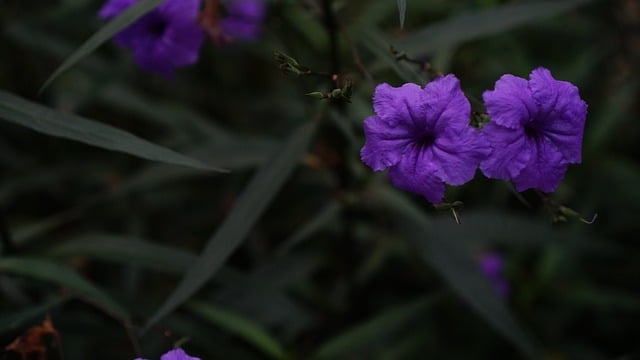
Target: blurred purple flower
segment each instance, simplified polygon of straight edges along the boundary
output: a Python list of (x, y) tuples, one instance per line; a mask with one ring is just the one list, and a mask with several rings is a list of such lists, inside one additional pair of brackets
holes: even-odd
[[(193, 64), (198, 60), (200, 48), (204, 38), (204, 33), (197, 23), (197, 19), (200, 8), (200, 0), (166, 0), (165, 2), (116, 35), (113, 40), (119, 45), (131, 49), (136, 63), (144, 70), (161, 74), (167, 77), (171, 76), (175, 68)], [(138, 0), (110, 0), (100, 9), (99, 18), (107, 19), (115, 17)]]
[(407, 83), (397, 89), (385, 83), (376, 87), (373, 99), (373, 105), (376, 115), (368, 117), (364, 122), (366, 141), (361, 151), (361, 160), (375, 171), (380, 171), (389, 168), (389, 177), (396, 187), (422, 195), (433, 204), (441, 202), (444, 196), (445, 184), (461, 185), (472, 179), (479, 163), (487, 155), (487, 147), (477, 130), (469, 126), (470, 114), (470, 104), (460, 88), (459, 80), (452, 74), (435, 79), (423, 88), (415, 84)]
[(221, 20), (221, 26), (224, 33), (234, 39), (243, 40), (252, 40), (256, 39), (261, 35), (262, 29), (262, 24), (266, 14), (266, 3), (262, 0), (231, 0), (227, 5), (227, 16)]
[(503, 268), (504, 262), (501, 254), (494, 252), (489, 252), (481, 256), (480, 261), (480, 266), (482, 271), (489, 279), (501, 296), (505, 297), (509, 295), (510, 289), (509, 283), (503, 278)]
[[(200, 358), (194, 357), (189, 356), (183, 349), (179, 348), (177, 348), (169, 351), (161, 356), (161, 360), (201, 360)], [(141, 358), (137, 358), (133, 360), (147, 360), (142, 358)]]
[(495, 90), (484, 92), (483, 97), (487, 111), (491, 120), (483, 129), (482, 133), (491, 146), (491, 153), (480, 165), (481, 170), (488, 178), (511, 180), (518, 191), (534, 188), (546, 192), (553, 192), (563, 178), (569, 163), (580, 163), (583, 133), (587, 112), (587, 105), (580, 97), (576, 86), (568, 82), (555, 80), (548, 69), (538, 68), (531, 72), (529, 80), (507, 74), (502, 76), (495, 84)]
[(161, 360), (200, 360), (200, 358), (194, 357), (189, 356), (185, 351), (180, 348), (178, 348), (168, 352), (163, 355), (162, 354)]

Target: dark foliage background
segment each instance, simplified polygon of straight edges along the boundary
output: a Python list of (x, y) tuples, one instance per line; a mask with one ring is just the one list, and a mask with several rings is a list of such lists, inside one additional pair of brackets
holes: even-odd
[[(38, 89), (64, 59), (105, 24), (96, 18), (99, 0), (24, 1), (0, 0), (0, 120), (0, 144), (0, 224), (3, 232), (0, 262), (0, 345), (5, 346), (49, 314), (62, 342), (60, 352), (52, 344), (49, 359), (133, 359), (137, 352), (154, 359), (177, 343), (195, 357), (234, 359), (485, 359), (510, 358), (581, 359), (639, 359), (640, 308), (638, 222), (640, 217), (639, 110), (640, 3), (636, 0), (568, 1), (444, 0), (408, 1), (404, 29), (399, 28), (397, 1), (271, 1), (262, 39), (221, 47), (207, 42), (197, 65), (179, 70), (171, 80), (145, 73), (134, 65), (128, 52), (109, 43), (89, 54), (38, 95)], [(437, 211), (421, 198), (392, 189), (384, 175), (375, 175), (359, 161), (363, 119), (372, 113), (370, 97), (376, 84), (384, 81), (396, 86), (408, 81), (425, 83), (429, 76), (413, 63), (393, 58), (389, 44), (416, 61), (429, 62), (439, 71), (456, 73), (467, 96), (477, 100), (504, 72), (526, 77), (532, 68), (545, 65), (557, 78), (575, 83), (589, 107), (581, 165), (573, 166), (551, 199), (588, 217), (598, 212), (596, 223), (587, 226), (576, 218), (554, 223), (550, 207), (534, 193), (516, 194), (508, 184), (477, 176), (470, 184), (448, 190), (447, 199), (464, 201), (458, 226), (448, 211)], [(231, 170), (225, 173), (150, 161), (35, 132), (28, 127), (46, 119), (68, 124), (71, 113), (116, 127), (211, 165)], [(315, 71), (334, 73), (355, 83), (351, 104), (312, 99), (304, 93), (332, 90), (332, 82), (322, 77), (285, 77), (279, 70), (273, 51), (284, 52)], [(475, 264), (486, 251), (499, 251), (506, 261), (505, 276), (512, 288), (508, 298), (500, 298)], [(33, 115), (15, 123), (15, 106), (22, 106)], [(36, 103), (56, 110), (55, 116), (44, 112)], [(327, 21), (327, 3), (335, 26)], [(0, 359), (16, 358), (7, 351)], [(21, 105), (15, 96), (31, 101)]]

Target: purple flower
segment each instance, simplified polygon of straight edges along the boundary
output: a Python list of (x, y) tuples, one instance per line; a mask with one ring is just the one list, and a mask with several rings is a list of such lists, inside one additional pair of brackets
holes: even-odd
[[(166, 0), (165, 2), (116, 35), (114, 39), (117, 44), (131, 49), (136, 63), (145, 70), (162, 74), (167, 77), (172, 76), (174, 68), (193, 64), (198, 60), (200, 47), (204, 38), (204, 33), (196, 22), (200, 8), (200, 0)], [(131, 5), (137, 2), (137, 0), (110, 0), (100, 9), (99, 16), (105, 20), (116, 16)]]
[(555, 190), (567, 170), (568, 164), (581, 162), (581, 150), (584, 126), (587, 113), (587, 105), (580, 97), (576, 86), (568, 82), (555, 80), (548, 69), (539, 68), (532, 71), (528, 80), (508, 74), (502, 76), (496, 83), (494, 91), (484, 91), (483, 98), (491, 121), (484, 127), (482, 132), (490, 145), (491, 153), (480, 165), (481, 170), (488, 178), (511, 180), (518, 191), (535, 188), (545, 192), (551, 192)]
[(508, 296), (510, 289), (509, 283), (505, 280), (502, 273), (503, 271), (503, 257), (499, 254), (494, 252), (490, 252), (483, 255), (480, 259), (480, 266), (482, 271), (489, 279), (496, 289), (499, 294), (504, 297)]
[(460, 88), (458, 79), (453, 74), (433, 80), (422, 89), (419, 85), (408, 83), (396, 89), (385, 83), (376, 87), (373, 99), (373, 104), (376, 115), (368, 117), (364, 122), (366, 142), (361, 151), (361, 160), (375, 171), (380, 171), (389, 168), (389, 177), (396, 187), (422, 195), (432, 203), (440, 203), (444, 196), (445, 184), (461, 185), (473, 178), (477, 166), (487, 153), (485, 144), (476, 128), (469, 127), (470, 115), (470, 105)]
[(259, 37), (261, 33), (262, 23), (266, 14), (266, 5), (263, 0), (231, 0), (227, 6), (227, 17), (221, 20), (221, 26), (224, 33), (234, 39), (245, 40), (252, 40)]
[[(176, 349), (171, 350), (161, 356), (161, 360), (201, 360), (200, 358), (194, 357), (189, 356), (184, 350), (180, 348), (176, 348)], [(141, 358), (137, 358), (133, 360), (146, 360)]]
[(168, 352), (163, 355), (162, 354), (161, 360), (200, 360), (200, 358), (194, 357), (189, 356), (185, 351), (180, 348), (178, 348)]

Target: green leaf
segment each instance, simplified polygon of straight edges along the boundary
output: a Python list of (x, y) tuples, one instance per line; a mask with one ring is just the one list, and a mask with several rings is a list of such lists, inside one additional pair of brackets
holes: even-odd
[(565, 1), (545, 1), (509, 4), (476, 13), (460, 15), (417, 31), (413, 34), (398, 42), (398, 46), (401, 50), (412, 53), (413, 57), (430, 54), (435, 50), (446, 48), (457, 45), (463, 42), (488, 36), (503, 32), (521, 25), (553, 16), (566, 12), (586, 3), (591, 0), (567, 0)]
[(506, 305), (487, 278), (481, 271), (470, 251), (466, 239), (459, 239), (446, 233), (438, 232), (431, 222), (421, 210), (400, 193), (389, 188), (375, 187), (371, 195), (378, 201), (381, 208), (390, 211), (399, 225), (404, 236), (448, 283), (452, 288), (462, 298), (482, 317), (507, 339), (511, 341), (522, 353), (532, 358), (539, 358), (539, 352), (511, 314)]
[(144, 119), (167, 126), (172, 131), (191, 135), (190, 139), (199, 138), (217, 142), (228, 139), (232, 136), (228, 131), (219, 127), (208, 117), (195, 111), (185, 103), (168, 98), (155, 98), (143, 95), (134, 89), (125, 85), (111, 84), (97, 94), (95, 100), (112, 108), (117, 108), (121, 113), (134, 116), (138, 119)]
[(74, 256), (83, 256), (133, 265), (163, 271), (178, 273), (184, 273), (197, 257), (195, 254), (176, 248), (153, 243), (130, 237), (108, 234), (90, 234), (80, 236), (64, 243), (48, 251), (46, 256), (57, 258), (66, 258)]
[[(359, 37), (362, 44), (378, 58), (380, 62), (392, 69), (401, 79), (407, 82), (412, 82), (420, 84), (426, 83), (426, 77), (419, 73), (414, 65), (399, 61), (394, 57), (390, 50), (390, 46), (391, 42), (378, 29), (369, 28), (359, 34)], [(371, 69), (372, 72), (377, 69)]]
[(274, 359), (281, 359), (285, 358), (285, 351), (281, 344), (264, 329), (260, 326), (243, 316), (226, 309), (221, 308), (211, 304), (198, 301), (191, 301), (186, 304), (186, 308), (202, 319), (210, 323), (225, 329), (252, 344), (257, 348)]
[(228, 216), (218, 230), (209, 240), (201, 255), (193, 264), (178, 286), (165, 302), (146, 324), (145, 329), (147, 329), (184, 302), (203, 286), (218, 270), (242, 242), (248, 233), (280, 189), (298, 162), (306, 148), (314, 132), (315, 122), (304, 125), (294, 132), (287, 142), (277, 151), (271, 159), (260, 168), (251, 181)]
[(200, 161), (186, 156), (169, 149), (147, 141), (120, 129), (72, 114), (66, 114), (24, 99), (5, 91), (0, 90), (0, 118), (19, 125), (27, 127), (38, 132), (53, 136), (69, 139), (110, 150), (130, 154), (145, 159), (206, 170), (224, 171), (207, 165)]
[(406, 15), (406, 0), (397, 0), (397, 3), (399, 15), (400, 27), (403, 28), (404, 26), (405, 19)]
[(600, 103), (594, 114), (589, 116), (588, 123), (588, 127), (589, 131), (585, 132), (585, 142), (584, 140), (585, 153), (592, 156), (596, 155), (612, 141), (618, 133), (616, 132), (623, 128), (623, 124), (629, 117), (627, 110), (635, 101), (640, 85), (634, 78), (629, 78), (627, 82), (618, 87), (614, 90), (607, 92), (607, 96)]
[(60, 75), (92, 52), (119, 32), (127, 27), (162, 3), (165, 0), (139, 0), (106, 24), (106, 25), (94, 34), (65, 60), (44, 83), (39, 91), (41, 92), (47, 87)]
[(280, 255), (287, 253), (294, 247), (321, 229), (330, 222), (337, 218), (342, 208), (341, 204), (335, 201), (331, 201), (324, 207), (310, 220), (301, 227), (287, 239), (283, 243), (280, 247), (277, 252)]
[(41, 304), (35, 306), (24, 308), (23, 310), (0, 317), (0, 333), (16, 330), (35, 318), (40, 317), (51, 309), (63, 303), (69, 298), (56, 296)]
[(405, 328), (408, 323), (425, 313), (434, 303), (441, 296), (429, 296), (389, 310), (377, 315), (361, 324), (355, 326), (338, 335), (327, 342), (320, 347), (313, 358), (318, 359), (337, 359), (360, 358), (368, 358), (365, 355), (371, 352), (373, 347), (379, 346), (382, 341), (391, 334)]
[(72, 270), (66, 267), (52, 261), (38, 258), (20, 257), (22, 258), (0, 258), (0, 272), (31, 277), (43, 281), (61, 286), (75, 293), (84, 299), (112, 315), (116, 316), (120, 319), (124, 319), (128, 318), (127, 311), (106, 293), (96, 287)]
[[(234, 138), (201, 145), (191, 150), (185, 150), (186, 154), (195, 158), (207, 159), (209, 161), (232, 171), (255, 167), (267, 161), (269, 154), (278, 148), (279, 143), (270, 139), (250, 138), (238, 139)], [(153, 164), (142, 170), (128, 180), (121, 186), (115, 189), (114, 194), (122, 194), (165, 184), (171, 182), (199, 176), (208, 176), (212, 174), (190, 168), (170, 166), (163, 164)]]

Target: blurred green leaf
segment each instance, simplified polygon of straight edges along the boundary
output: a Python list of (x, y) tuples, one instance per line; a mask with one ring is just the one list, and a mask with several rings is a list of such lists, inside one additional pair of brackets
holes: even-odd
[[(279, 143), (274, 140), (263, 138), (250, 138), (238, 139), (234, 138), (213, 143), (208, 143), (186, 151), (187, 155), (197, 159), (206, 159), (206, 163), (215, 163), (232, 171), (256, 167), (267, 161), (271, 153), (278, 148)], [(115, 194), (121, 194), (140, 189), (148, 189), (153, 186), (165, 184), (169, 182), (197, 176), (208, 176), (212, 174), (189, 168), (170, 166), (163, 164), (153, 164), (140, 171), (115, 190)]]
[(139, 266), (145, 268), (178, 273), (184, 273), (198, 256), (178, 248), (161, 245), (126, 236), (107, 234), (89, 234), (77, 237), (60, 245), (46, 252), (46, 256), (57, 258), (66, 258), (76, 256), (83, 256)]
[(398, 41), (398, 48), (415, 56), (430, 55), (433, 51), (459, 44), (463, 42), (496, 34), (519, 26), (563, 13), (573, 9), (590, 1), (591, 0), (567, 0), (563, 1), (545, 1), (509, 4), (500, 6), (487, 10), (469, 14), (458, 15), (442, 22), (428, 26)]
[(285, 359), (285, 351), (281, 344), (264, 329), (260, 326), (244, 316), (208, 303), (197, 301), (191, 301), (186, 304), (186, 308), (204, 320), (214, 325), (221, 327), (247, 341), (266, 354), (275, 359)]
[(553, 229), (549, 222), (540, 222), (538, 217), (529, 218), (504, 211), (498, 211), (490, 209), (467, 210), (463, 209), (459, 214), (463, 227), (458, 224), (449, 217), (439, 217), (432, 219), (433, 231), (439, 236), (445, 236), (458, 239), (472, 250), (482, 251), (497, 244), (504, 245), (516, 245), (520, 247), (534, 247), (544, 245), (548, 242), (568, 235), (561, 230)]
[(607, 94), (606, 99), (595, 110), (594, 114), (590, 115), (587, 121), (587, 125), (584, 144), (586, 155), (598, 155), (614, 137), (624, 121), (628, 120), (628, 108), (637, 101), (636, 96), (638, 92), (639, 84), (634, 78), (629, 81)]
[(6, 315), (0, 316), (0, 332), (15, 330), (21, 327), (35, 318), (40, 317), (51, 309), (63, 303), (69, 298), (56, 296), (41, 304), (31, 307), (27, 307), (20, 311)]
[(481, 271), (470, 251), (466, 241), (446, 234), (437, 234), (430, 219), (417, 207), (399, 192), (387, 187), (378, 186), (374, 188), (372, 196), (380, 202), (382, 208), (388, 209), (396, 220), (404, 237), (416, 247), (419, 252), (462, 298), (480, 315), (523, 353), (532, 358), (539, 358), (539, 352), (512, 316), (503, 300), (487, 278)]
[(371, 355), (372, 351), (383, 344), (385, 339), (392, 334), (406, 327), (408, 323), (425, 313), (441, 296), (429, 296), (401, 306), (397, 306), (389, 310), (376, 315), (363, 323), (355, 326), (339, 334), (322, 345), (318, 349), (313, 358), (318, 359), (337, 359), (360, 358), (368, 358), (367, 354)]
[(117, 316), (120, 320), (128, 318), (127, 311), (110, 296), (83, 278), (71, 269), (49, 260), (29, 257), (24, 257), (16, 258), (0, 258), (0, 272), (31, 277), (43, 281), (61, 286), (75, 293), (84, 299), (112, 315)]
[(309, 221), (301, 227), (287, 239), (286, 239), (278, 250), (278, 254), (282, 254), (286, 253), (301, 242), (321, 229), (328, 223), (336, 218), (340, 213), (342, 207), (341, 204), (335, 201), (332, 201), (324, 207)]
[(406, 15), (406, 0), (397, 0), (397, 3), (399, 15), (400, 27), (403, 28), (404, 26), (405, 19)]
[(109, 22), (92, 36), (68, 57), (54, 72), (45, 82), (40, 89), (40, 93), (47, 87), (60, 75), (86, 56), (91, 53), (100, 46), (122, 30), (127, 27), (162, 3), (165, 0), (139, 0), (125, 10)]
[[(425, 76), (417, 71), (415, 65), (399, 61), (395, 58), (391, 52), (391, 43), (379, 30), (370, 28), (361, 33), (359, 37), (363, 45), (377, 57), (380, 63), (390, 68), (403, 80), (407, 82), (412, 82), (420, 84), (423, 84), (427, 82)], [(377, 69), (372, 67), (370, 71), (376, 71)]]
[(38, 132), (53, 136), (69, 139), (110, 150), (130, 154), (141, 158), (200, 169), (222, 171), (222, 170), (205, 164), (197, 160), (178, 153), (165, 147), (149, 142), (120, 129), (72, 114), (66, 114), (24, 99), (0, 89), (0, 118), (13, 123), (30, 128)]
[(299, 161), (310, 141), (316, 127), (315, 123), (309, 123), (302, 126), (293, 133), (285, 144), (274, 154), (272, 158), (259, 169), (224, 222), (216, 232), (208, 241), (206, 246), (201, 255), (193, 264), (178, 286), (165, 302), (146, 324), (144, 329), (147, 329), (184, 302), (203, 286), (217, 271), (241, 243), (282, 186)]
[(228, 139), (231, 135), (226, 130), (219, 127), (209, 118), (189, 107), (185, 104), (169, 98), (165, 99), (151, 98), (140, 93), (140, 91), (124, 85), (111, 84), (102, 89), (98, 95), (97, 100), (108, 105), (111, 108), (116, 108), (124, 113), (168, 126), (174, 131), (188, 133), (193, 138), (201, 137), (211, 141), (220, 141)]
[(567, 290), (565, 296), (561, 298), (565, 302), (570, 303), (572, 307), (585, 307), (592, 311), (597, 308), (610, 311), (617, 310), (627, 311), (637, 313), (640, 308), (640, 302), (635, 294), (627, 293), (623, 293), (618, 290), (598, 288), (592, 285), (578, 285)]

